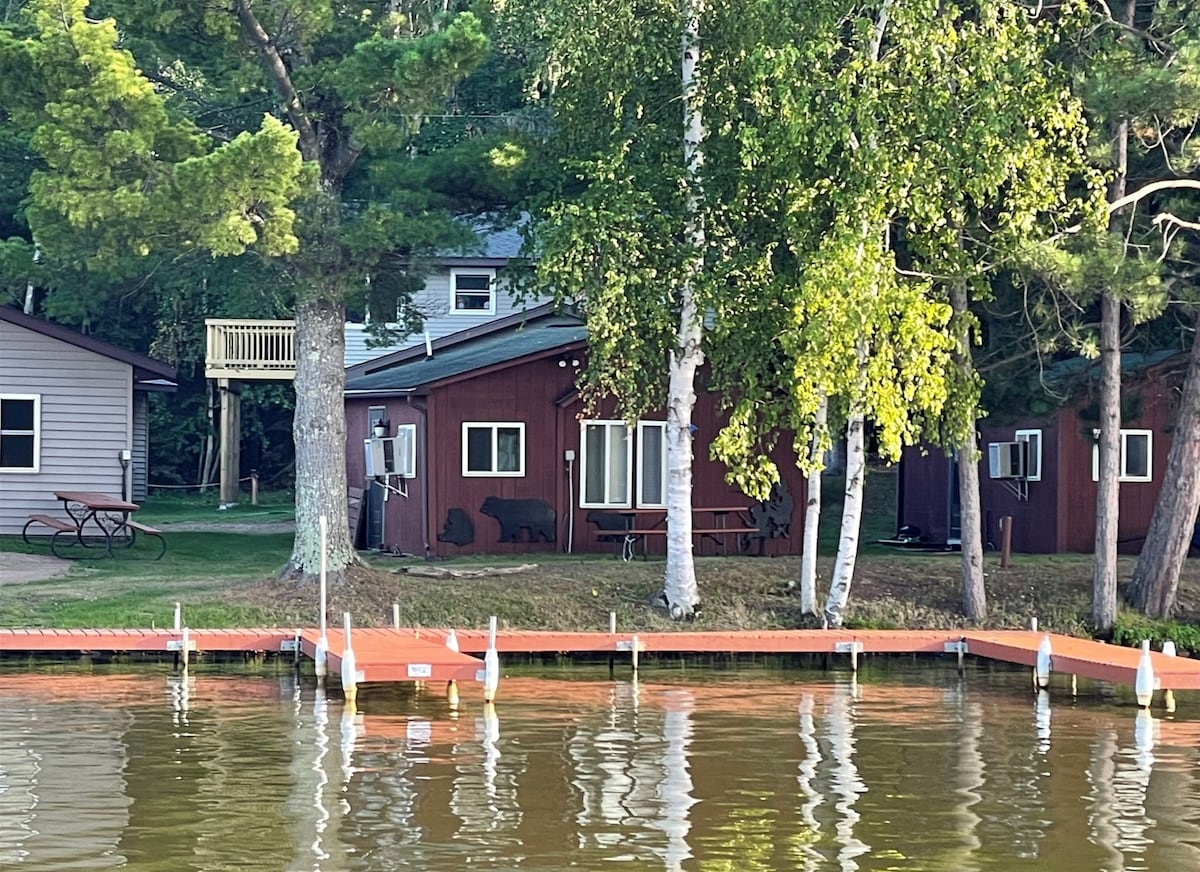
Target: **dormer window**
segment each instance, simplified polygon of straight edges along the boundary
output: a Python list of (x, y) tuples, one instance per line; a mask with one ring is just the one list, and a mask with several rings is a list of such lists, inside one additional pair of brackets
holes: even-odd
[(451, 301), (450, 310), (451, 314), (490, 315), (495, 314), (495, 269), (456, 268), (451, 270), (450, 278), (451, 290)]

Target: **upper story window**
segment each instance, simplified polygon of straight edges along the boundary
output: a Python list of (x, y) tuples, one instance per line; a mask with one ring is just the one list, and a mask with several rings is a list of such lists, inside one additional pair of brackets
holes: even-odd
[(1042, 431), (1038, 429), (1024, 429), (1015, 431), (1015, 442), (1026, 442), (1025, 473), (1024, 478), (1028, 481), (1040, 481), (1042, 464)]
[(450, 272), (450, 314), (494, 315), (496, 310), (495, 289), (495, 270), (483, 268), (452, 268)]
[(40, 442), (40, 395), (0, 394), (0, 472), (37, 472), (39, 468)]
[(464, 422), (462, 426), (462, 475), (466, 477), (524, 477), (524, 423), (516, 422), (485, 423), (481, 422)]
[[(1131, 430), (1121, 429), (1120, 436), (1119, 480), (1123, 482), (1149, 482), (1153, 480), (1152, 471), (1152, 430)], [(1099, 481), (1099, 447), (1098, 442), (1093, 445), (1093, 456), (1092, 473), (1093, 481)], [(1099, 440), (1100, 430), (1093, 430), (1094, 437)]]

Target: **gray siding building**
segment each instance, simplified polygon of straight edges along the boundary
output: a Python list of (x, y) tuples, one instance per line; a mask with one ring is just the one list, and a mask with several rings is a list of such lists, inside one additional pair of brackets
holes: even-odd
[(175, 389), (175, 369), (160, 361), (128, 351), (12, 308), (0, 306), (0, 534), (19, 534), (29, 513), (61, 514), (61, 504), (53, 495), (55, 490), (87, 490), (140, 501), (146, 496), (149, 437), (147, 431), (146, 392)]

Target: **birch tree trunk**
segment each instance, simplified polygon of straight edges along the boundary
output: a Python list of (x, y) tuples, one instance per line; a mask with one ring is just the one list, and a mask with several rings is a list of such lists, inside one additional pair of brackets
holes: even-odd
[(813, 437), (810, 447), (809, 464), (815, 470), (807, 476), (807, 499), (804, 525), (802, 557), (800, 577), (801, 614), (817, 614), (816, 587), (819, 524), (821, 515), (822, 481), (823, 471), (820, 467), (823, 438), (827, 424), (828, 402), (827, 397), (822, 397), (816, 412)]
[[(1095, 629), (1102, 632), (1110, 629), (1116, 621), (1117, 597), (1116, 565), (1119, 513), (1121, 360), (1120, 337), (1121, 299), (1111, 287), (1101, 290), (1100, 356), (1101, 360), (1100, 401), (1100, 424), (1094, 560), (1092, 619)], [(1115, 203), (1125, 195), (1127, 181), (1129, 124), (1125, 119), (1111, 125), (1113, 158), (1116, 174), (1109, 187), (1109, 203)], [(1131, 26), (1133, 22), (1134, 1), (1126, 0), (1121, 19)], [(1109, 230), (1113, 232), (1118, 213), (1114, 213)]]
[(699, 601), (692, 542), (692, 464), (693, 454), (691, 416), (695, 401), (695, 375), (703, 360), (702, 343), (703, 325), (695, 300), (695, 281), (703, 266), (704, 231), (700, 218), (702, 197), (701, 180), (704, 132), (697, 74), (700, 52), (698, 0), (684, 0), (681, 71), (684, 121), (684, 161), (688, 192), (688, 238), (695, 251), (686, 277), (679, 291), (680, 314), (676, 348), (670, 354), (667, 420), (667, 547), (664, 594), (669, 612), (676, 620), (692, 616)]
[[(983, 622), (987, 616), (987, 604), (983, 565), (982, 516), (978, 468), (978, 451), (975, 438), (976, 411), (973, 405), (962, 413), (968, 418), (969, 433), (957, 447), (958, 453), (957, 470), (960, 495), (960, 528), (963, 610), (966, 617), (974, 622)], [(975, 376), (971, 352), (971, 339), (968, 318), (968, 301), (966, 288), (959, 283), (950, 287), (949, 296), (954, 317), (958, 325), (958, 347), (953, 356), (964, 385), (970, 384)]]
[[(1165, 471), (1146, 539), (1134, 570), (1130, 592), (1130, 602), (1151, 618), (1169, 619), (1175, 605), (1181, 569), (1186, 558), (1200, 510), (1200, 343), (1194, 335), (1179, 409)], [(1200, 313), (1195, 323), (1200, 328)]]
[(827, 627), (836, 628), (842, 626), (856, 561), (862, 511), (865, 474), (864, 419), (860, 412), (849, 417), (846, 434), (847, 454), (844, 502), (838, 550), (829, 593), (824, 610), (824, 619)]

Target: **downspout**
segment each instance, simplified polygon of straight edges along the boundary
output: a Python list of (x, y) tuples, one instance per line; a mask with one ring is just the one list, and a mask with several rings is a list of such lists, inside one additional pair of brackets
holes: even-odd
[(408, 405), (418, 414), (420, 420), (418, 430), (418, 448), (419, 472), (422, 492), (421, 505), (421, 533), (425, 560), (431, 559), (431, 551), (429, 539), (430, 483), (428, 456), (428, 420), (426, 407), (422, 404), (414, 403), (412, 396), (407, 396)]

